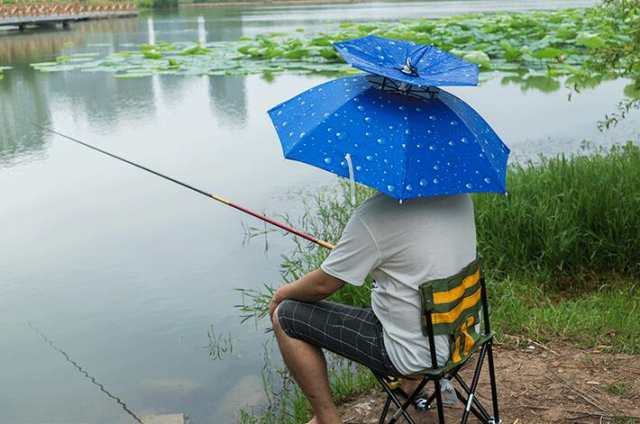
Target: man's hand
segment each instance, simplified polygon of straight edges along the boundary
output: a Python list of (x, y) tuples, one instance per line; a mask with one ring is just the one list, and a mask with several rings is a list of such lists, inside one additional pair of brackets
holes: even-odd
[(269, 305), (269, 315), (271, 319), (273, 319), (273, 315), (278, 305), (285, 299), (283, 291), (284, 287), (281, 287), (275, 291), (272, 297), (271, 301)]
[(291, 299), (308, 302), (315, 302), (323, 299), (329, 296), (342, 287), (346, 283), (326, 273), (320, 269), (318, 269), (307, 274), (295, 282), (282, 286), (275, 291), (269, 305), (269, 314), (272, 320), (276, 308), (280, 303), (286, 299)]

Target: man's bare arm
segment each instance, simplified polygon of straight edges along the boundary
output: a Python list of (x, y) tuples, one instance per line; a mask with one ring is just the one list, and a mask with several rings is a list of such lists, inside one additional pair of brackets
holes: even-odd
[(329, 296), (342, 287), (345, 282), (326, 273), (322, 269), (317, 269), (292, 283), (282, 286), (275, 292), (270, 305), (270, 315), (272, 315), (279, 303), (286, 299), (290, 299), (309, 302), (313, 302), (321, 300)]

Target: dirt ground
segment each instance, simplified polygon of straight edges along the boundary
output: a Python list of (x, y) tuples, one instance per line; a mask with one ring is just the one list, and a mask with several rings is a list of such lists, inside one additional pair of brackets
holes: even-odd
[[(494, 347), (497, 377), (500, 413), (503, 424), (548, 423), (640, 423), (640, 356), (605, 353), (597, 349), (585, 350), (559, 343), (547, 346), (530, 341), (521, 348)], [(380, 389), (365, 394), (342, 405), (341, 410), (345, 423), (377, 423), (385, 398)], [(417, 423), (436, 423), (436, 411), (416, 412), (410, 407), (410, 411)], [(459, 405), (446, 409), (447, 422), (459, 422), (463, 408)], [(484, 405), (490, 406), (489, 389), (485, 375), (480, 386), (479, 393)], [(468, 366), (462, 374), (468, 378), (471, 371)], [(474, 417), (468, 422), (477, 422)]]

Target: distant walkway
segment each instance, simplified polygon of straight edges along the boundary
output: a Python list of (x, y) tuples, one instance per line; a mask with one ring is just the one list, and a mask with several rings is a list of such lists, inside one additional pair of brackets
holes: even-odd
[(116, 3), (97, 5), (91, 5), (74, 3), (62, 4), (54, 4), (0, 5), (0, 27), (5, 26), (17, 27), (20, 30), (24, 30), (28, 26), (60, 25), (65, 28), (71, 23), (86, 20), (131, 17), (137, 16), (138, 12), (134, 4), (120, 2)]

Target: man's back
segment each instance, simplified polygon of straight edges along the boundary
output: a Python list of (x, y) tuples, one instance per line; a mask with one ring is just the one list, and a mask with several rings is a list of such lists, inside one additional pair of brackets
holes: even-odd
[[(456, 274), (476, 258), (476, 238), (473, 205), (469, 195), (418, 198), (402, 203), (383, 195), (377, 195), (366, 201), (356, 210), (347, 226), (337, 247), (322, 265), (324, 271), (351, 284), (360, 285), (368, 273), (375, 279), (371, 307), (383, 326), (384, 342), (389, 357), (399, 371), (406, 375), (416, 372), (430, 365), (427, 340), (422, 334), (420, 320), (420, 303), (418, 287), (423, 282)], [(437, 342), (438, 362), (444, 362), (448, 357), (448, 341), (442, 336)]]

